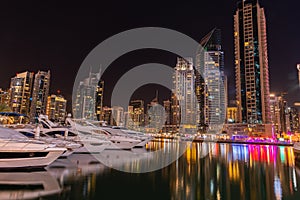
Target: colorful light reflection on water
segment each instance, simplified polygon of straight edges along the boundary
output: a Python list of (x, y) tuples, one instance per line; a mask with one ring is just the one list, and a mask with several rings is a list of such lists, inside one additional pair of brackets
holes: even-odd
[[(190, 143), (189, 147), (183, 156), (175, 162), (168, 166), (160, 170), (154, 172), (142, 174), (131, 174), (117, 171), (113, 169), (103, 166), (101, 171), (96, 171), (84, 175), (83, 179), (71, 173), (66, 177), (60, 177), (61, 185), (71, 189), (59, 197), (67, 197), (70, 199), (157, 199), (174, 199), (178, 200), (183, 199), (251, 199), (255, 200), (264, 199), (300, 199), (300, 189), (299, 185), (300, 177), (300, 168), (295, 166), (293, 148), (267, 145), (248, 145), (201, 143)], [(162, 148), (167, 152), (174, 148), (171, 140), (163, 140), (158, 142), (153, 142), (149, 144), (148, 148), (153, 150)], [(127, 162), (126, 167), (141, 167), (138, 162), (131, 164)], [(149, 163), (158, 161), (149, 159)]]

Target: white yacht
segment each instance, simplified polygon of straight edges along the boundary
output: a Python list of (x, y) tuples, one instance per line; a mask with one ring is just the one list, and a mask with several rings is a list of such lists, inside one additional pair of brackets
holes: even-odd
[(119, 130), (110, 128), (111, 127), (102, 127), (98, 121), (90, 121), (83, 119), (75, 119), (67, 118), (66, 120), (69, 125), (71, 126), (73, 131), (77, 131), (78, 135), (82, 138), (83, 136), (83, 138), (89, 135), (92, 135), (92, 137), (97, 137), (97, 140), (92, 139), (94, 140), (92, 141), (102, 141), (100, 140), (106, 141), (108, 140), (112, 143), (109, 145), (107, 145), (105, 149), (124, 149), (128, 150), (133, 148), (134, 147), (138, 144), (142, 142), (141, 140), (132, 138), (125, 134)]
[(74, 152), (82, 148), (83, 148), (83, 144), (75, 141), (70, 140), (66, 140), (64, 136), (63, 138), (57, 137), (53, 137), (53, 135), (49, 135), (44, 133), (39, 133), (37, 138), (37, 134), (36, 129), (14, 129), (17, 131), (21, 133), (30, 139), (32, 139), (44, 142), (48, 144), (51, 144), (55, 146), (55, 147), (59, 147), (66, 148), (67, 150), (65, 153), (60, 156), (61, 157), (66, 157), (70, 155)]
[(112, 142), (99, 134), (93, 134), (82, 132), (80, 132), (75, 128), (64, 126), (59, 126), (50, 121), (46, 116), (40, 115), (39, 119), (39, 124), (35, 126), (19, 128), (14, 127), (16, 131), (20, 132), (27, 137), (36, 139), (47, 143), (52, 144), (58, 147), (64, 147), (68, 149), (68, 151), (64, 153), (61, 157), (67, 157), (74, 153), (79, 154), (94, 153), (98, 153), (104, 150), (105, 148), (111, 146)]
[(80, 123), (82, 123), (91, 128), (94, 129), (96, 128), (98, 130), (91, 130), (94, 132), (99, 132), (99, 131), (107, 135), (110, 135), (110, 140), (115, 142), (119, 142), (116, 140), (123, 140), (129, 142), (130, 147), (133, 142), (136, 144), (131, 148), (136, 147), (145, 147), (146, 144), (153, 139), (153, 137), (137, 131), (126, 129), (128, 128), (117, 126), (113, 126), (111, 127), (106, 125), (105, 122), (86, 120), (79, 120)]
[(27, 137), (18, 132), (11, 129), (4, 128), (0, 127), (0, 169), (15, 168), (39, 168), (44, 167), (50, 164), (54, 161), (68, 149), (55, 147), (55, 145), (47, 144), (41, 141), (28, 139)]
[(50, 121), (46, 115), (40, 115), (38, 119), (40, 125), (40, 132), (48, 135), (52, 137), (54, 137), (66, 140), (75, 141), (79, 141), (79, 139), (78, 135), (71, 131), (70, 127), (62, 126), (61, 126)]
[(132, 138), (137, 139), (142, 141), (135, 146), (135, 147), (140, 148), (146, 147), (145, 146), (146, 144), (152, 140), (153, 140), (153, 137), (145, 134), (144, 133), (132, 130), (130, 130), (124, 127), (114, 126), (111, 128), (115, 129), (119, 129), (123, 132), (127, 134)]

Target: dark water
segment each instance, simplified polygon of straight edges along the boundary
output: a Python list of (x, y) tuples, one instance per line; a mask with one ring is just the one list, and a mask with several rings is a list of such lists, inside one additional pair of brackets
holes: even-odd
[[(44, 174), (57, 180), (59, 186), (63, 191), (58, 194), (40, 198), (43, 199), (128, 199), (132, 200), (137, 199), (208, 199), (251, 199), (255, 200), (264, 199), (300, 199), (300, 169), (295, 166), (293, 148), (289, 147), (282, 147), (261, 145), (242, 145), (220, 144), (207, 144), (193, 143), (187, 150), (177, 161), (166, 167), (154, 172), (139, 174), (121, 172), (104, 166), (100, 164), (92, 164), (77, 168), (67, 169), (50, 168)], [(158, 148), (156, 147), (168, 148), (168, 144), (163, 142), (151, 143), (149, 148)], [(201, 154), (201, 150), (210, 148), (210, 152), (205, 158)], [(23, 193), (18, 190), (18, 194), (20, 197)], [(0, 189), (0, 195), (5, 190)], [(45, 180), (52, 180), (50, 177)], [(67, 162), (63, 160), (59, 162)]]

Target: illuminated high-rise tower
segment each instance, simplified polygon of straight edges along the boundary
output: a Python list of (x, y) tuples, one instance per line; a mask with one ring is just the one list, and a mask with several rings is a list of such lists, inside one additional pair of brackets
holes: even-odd
[(33, 72), (27, 72), (27, 71), (22, 73), (18, 73), (15, 77), (11, 78), (10, 91), (10, 106), (13, 112), (24, 114), (28, 115), (30, 110), (30, 99), (32, 91), (32, 89), (34, 74)]
[(183, 132), (190, 133), (196, 133), (196, 129), (197, 115), (196, 105), (197, 99), (195, 93), (195, 75), (193, 63), (193, 58), (178, 58), (173, 79), (174, 85), (173, 92), (178, 101), (179, 109), (176, 113), (177, 116), (172, 116), (175, 118), (180, 119), (180, 128)]
[[(91, 120), (95, 120), (99, 111), (99, 120), (101, 115), (102, 108), (102, 100), (103, 90), (100, 91), (100, 88), (99, 83), (101, 72), (101, 68), (99, 73), (94, 73), (91, 71), (89, 72), (89, 76), (80, 81), (76, 92), (76, 98), (73, 99), (73, 117), (76, 118), (83, 118)], [(99, 98), (101, 103), (99, 109), (101, 109), (101, 110), (98, 110), (97, 100)]]
[(66, 114), (66, 109), (67, 101), (63, 96), (59, 95), (54, 95), (48, 96), (46, 111), (46, 113), (49, 119), (55, 121), (59, 122), (63, 122), (65, 120)]
[(238, 122), (242, 123), (257, 124), (266, 124), (270, 122), (270, 118), (269, 71), (268, 64), (267, 43), (266, 22), (264, 9), (260, 7), (258, 0), (245, 0), (238, 2), (236, 13), (234, 16), (234, 30), (235, 52), (235, 63), (237, 103), (238, 111)]
[(96, 111), (97, 119), (100, 120), (104, 120), (102, 119), (103, 115), (103, 103), (104, 87), (104, 81), (102, 80), (100, 80), (97, 86), (96, 91)]
[(226, 82), (224, 72), (224, 53), (222, 49), (221, 40), (221, 29), (214, 29), (202, 39), (200, 43), (203, 48), (197, 53), (196, 64), (198, 70), (201, 74), (201, 77), (197, 77), (197, 82), (201, 90), (202, 87), (202, 92), (198, 97), (198, 108), (200, 119), (200, 132), (205, 132), (209, 131), (210, 133), (215, 132), (220, 130), (225, 122), (226, 114), (226, 86)]
[(34, 86), (33, 84), (32, 100), (31, 104), (30, 113), (31, 120), (32, 120), (40, 114), (46, 114), (46, 109), (49, 92), (50, 86), (50, 71), (44, 72), (46, 71), (40, 71), (35, 75)]

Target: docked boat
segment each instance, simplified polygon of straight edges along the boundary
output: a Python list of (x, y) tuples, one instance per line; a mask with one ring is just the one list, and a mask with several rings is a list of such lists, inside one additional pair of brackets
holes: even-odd
[(107, 145), (105, 149), (122, 149), (127, 150), (131, 149), (137, 145), (138, 144), (142, 142), (141, 140), (132, 138), (120, 131), (112, 128), (103, 126), (105, 127), (100, 126), (100, 123), (95, 121), (94, 122), (83, 119), (75, 119), (67, 118), (66, 120), (68, 124), (72, 127), (72, 131), (77, 131), (77, 134), (81, 137), (79, 138), (84, 138), (88, 136), (88, 135), (92, 135), (92, 138), (97, 137), (96, 141), (94, 138), (93, 142), (107, 141), (109, 140), (112, 144)]
[(129, 137), (140, 140), (142, 141), (135, 146), (133, 147), (137, 148), (141, 148), (145, 147), (146, 144), (152, 140), (153, 140), (153, 137), (137, 131), (126, 129), (128, 128), (122, 127), (114, 126), (111, 128), (115, 129), (119, 129), (124, 133), (128, 135)]
[(39, 168), (44, 167), (50, 164), (54, 161), (68, 149), (65, 148), (59, 148), (52, 144), (48, 144), (44, 142), (30, 139), (18, 132), (11, 129), (0, 127), (0, 169), (21, 168)]

